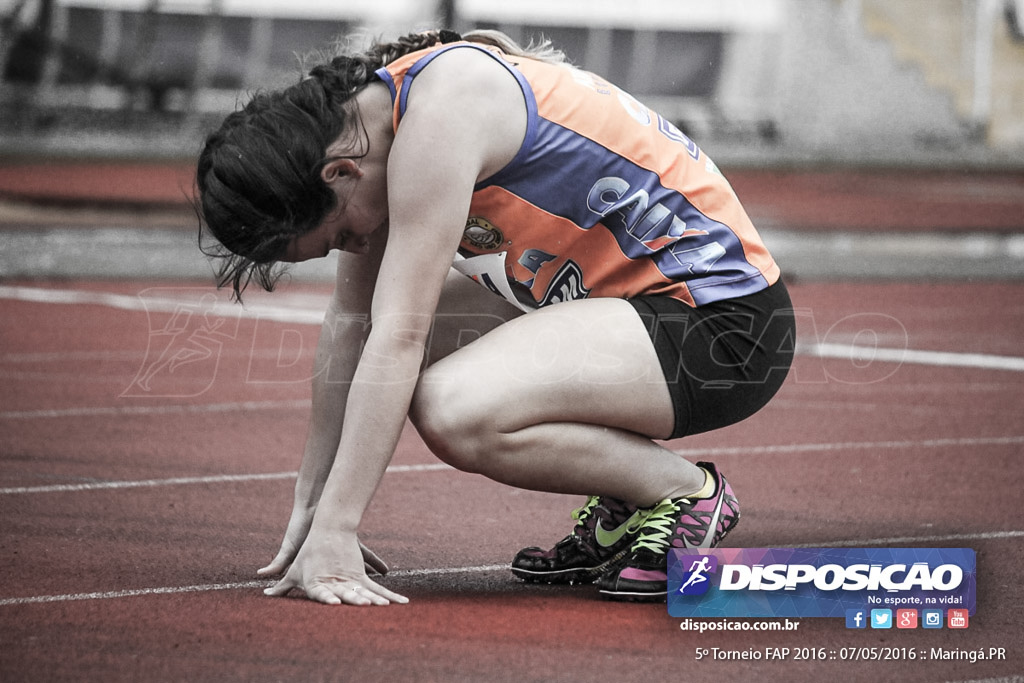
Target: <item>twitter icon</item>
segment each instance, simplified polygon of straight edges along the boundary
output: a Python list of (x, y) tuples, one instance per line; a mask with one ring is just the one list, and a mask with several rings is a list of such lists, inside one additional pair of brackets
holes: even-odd
[(871, 626), (875, 629), (888, 629), (892, 628), (892, 611), (889, 609), (871, 609)]

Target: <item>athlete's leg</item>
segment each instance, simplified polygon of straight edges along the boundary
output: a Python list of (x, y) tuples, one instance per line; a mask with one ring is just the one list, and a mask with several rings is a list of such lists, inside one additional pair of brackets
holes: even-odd
[(523, 315), (522, 311), (464, 275), (452, 269), (446, 280), (435, 316), (426, 354), (426, 364), (431, 365), (508, 321)]
[(432, 365), (424, 374), (414, 397), (411, 417), (428, 445), (439, 457), (462, 470), (475, 472), (517, 487), (555, 492), (610, 496), (648, 507), (667, 497), (692, 494), (705, 484), (704, 471), (651, 440), (668, 436), (674, 428), (674, 410), (659, 361), (643, 323), (631, 304), (615, 298), (566, 302), (516, 318)]

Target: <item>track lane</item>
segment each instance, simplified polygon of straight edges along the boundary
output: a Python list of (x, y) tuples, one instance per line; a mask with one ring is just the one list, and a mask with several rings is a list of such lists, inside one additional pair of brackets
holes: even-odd
[[(784, 671), (787, 680), (810, 681), (832, 676), (846, 680), (966, 680), (1019, 674), (1020, 662), (919, 664), (812, 662), (780, 664), (694, 661), (693, 649), (701, 645), (729, 649), (896, 644), (957, 647), (1004, 646), (1021, 627), (1021, 519), (1014, 506), (985, 504), (1014, 496), (1023, 487), (1019, 420), (1020, 374), (1010, 371), (889, 363), (858, 366), (848, 360), (802, 356), (777, 401), (742, 425), (670, 444), (689, 458), (711, 457), (724, 468), (742, 499), (744, 519), (729, 543), (746, 546), (885, 541), (976, 547), (979, 554), (979, 612), (966, 633), (853, 633), (831, 620), (815, 620), (794, 633), (686, 633), (657, 606), (619, 605), (597, 599), (590, 587), (528, 587), (500, 569), (432, 574), (415, 571), (500, 565), (521, 545), (551, 543), (569, 528), (568, 513), (581, 499), (517, 491), (453, 470), (388, 474), (367, 517), (363, 538), (396, 568), (387, 584), (414, 599), (410, 606), (338, 611), (301, 601), (265, 599), (257, 587), (0, 606), (0, 670), (6, 680), (513, 680), (579, 680), (686, 676), (757, 680)], [(42, 304), (21, 302), (3, 340), (8, 384), (0, 409), (9, 412), (93, 410), (87, 414), (27, 415), (0, 420), (0, 487), (291, 472), (303, 437), (308, 386), (295, 365), (265, 384), (244, 381), (255, 352), (273, 361), (283, 339), (316, 337), (312, 326), (251, 320), (222, 352), (212, 384), (198, 396), (121, 396), (145, 358), (153, 320), (147, 314), (82, 304), (56, 315)], [(282, 478), (0, 495), (2, 598), (247, 583), (276, 548), (290, 506), (291, 482)], [(822, 340), (840, 339), (848, 316), (876, 312), (900, 321), (911, 348), (1013, 356), (1006, 337), (1021, 330), (1016, 304), (1024, 287), (1008, 284), (966, 285), (954, 288), (836, 284), (793, 287), (795, 302), (811, 311)], [(410, 430), (395, 457), (397, 466), (436, 463)], [(199, 362), (181, 366), (169, 387), (192, 388), (208, 378)], [(205, 409), (246, 402), (278, 402), (273, 408)], [(92, 284), (87, 289), (132, 294), (132, 285)], [(0, 302), (6, 317), (15, 304)]]

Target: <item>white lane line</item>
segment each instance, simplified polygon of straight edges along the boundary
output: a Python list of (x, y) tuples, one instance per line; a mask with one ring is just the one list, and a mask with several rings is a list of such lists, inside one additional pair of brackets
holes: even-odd
[(813, 357), (850, 360), (861, 363), (879, 361), (899, 364), (904, 363), (945, 367), (959, 367), (1024, 372), (1024, 358), (990, 354), (928, 351), (908, 349), (860, 346), (829, 343), (802, 343), (797, 346), (797, 353)]
[[(5, 606), (91, 600), (99, 600), (157, 595), (210, 592), (215, 591), (266, 588), (276, 584), (276, 579), (229, 583), (168, 587), (59, 595), (36, 596), (0, 599), (0, 607)], [(475, 573), (508, 570), (509, 564), (496, 564), (475, 566), (409, 570), (396, 570), (388, 572), (388, 577), (409, 577)]]
[[(0, 599), (0, 607), (32, 604), (110, 599), (159, 595), (264, 588), (274, 584), (276, 580), (257, 580), (244, 582), (167, 587), (100, 592), (6, 598)], [(1024, 537), (1024, 530), (1010, 531), (982, 532), (975, 534), (963, 534), (847, 540), (789, 546), (797, 548), (865, 547), (888, 546), (899, 544), (962, 541), (976, 541), (1012, 539)], [(471, 566), (389, 571), (388, 577), (411, 577), (481, 573), (509, 570), (509, 564), (492, 564)]]
[(272, 473), (171, 478), (161, 479), (94, 482), (74, 484), (48, 485), (0, 488), (0, 494), (7, 495), (70, 492), (143, 488), (182, 485), (226, 483), (290, 479), (294, 479), (297, 475), (296, 471)]
[[(213, 289), (193, 288), (197, 296), (188, 300), (154, 296), (128, 295), (91, 291), (38, 288), (19, 286), (0, 286), (0, 298), (25, 302), (70, 305), (97, 305), (126, 311), (178, 313), (183, 305), (196, 306), (200, 303), (199, 291), (212, 298), (202, 303), (204, 312), (232, 318), (262, 319), (279, 322), (319, 325), (323, 323), (324, 309), (251, 303), (242, 306), (225, 299)], [(145, 291), (155, 292), (164, 289), (186, 290), (190, 288), (161, 288), (157, 287)]]
[(1024, 530), (1012, 530), (1010, 531), (980, 532), (971, 534), (959, 534), (881, 538), (849, 540), (841, 540), (822, 543), (794, 545), (797, 548), (815, 548), (888, 546), (906, 543), (941, 543), (986, 540), (994, 540), (1011, 539), (1024, 537)]
[(828, 452), (850, 450), (882, 450), (908, 448), (932, 448), (1015, 445), (1024, 444), (1024, 436), (951, 438), (919, 440), (862, 442), (846, 442), (760, 446), (698, 448), (674, 449), (675, 453), (688, 457), (697, 457), (723, 455), (752, 455), (791, 454), (811, 452)]
[[(703, 457), (725, 455), (763, 455), (854, 450), (877, 450), (911, 448), (935, 448), (1014, 445), (1024, 444), (1024, 436), (939, 439), (908, 441), (849, 442), (739, 447), (691, 448), (677, 449), (673, 452), (686, 457)], [(195, 484), (236, 483), (242, 482), (294, 478), (297, 472), (257, 473), (257, 474), (223, 475), (142, 480), (132, 480), (19, 487), (0, 488), (0, 495), (108, 490)], [(393, 465), (388, 467), (387, 472), (392, 473), (455, 471), (451, 466), (443, 463), (413, 465)]]
[(191, 414), (254, 411), (261, 410), (297, 410), (308, 409), (312, 403), (307, 399), (290, 400), (252, 401), (189, 405), (185, 404), (149, 406), (89, 407), (16, 411), (0, 412), (0, 419), (30, 419), (84, 417), (109, 417), (139, 415), (160, 415)]
[[(182, 485), (230, 483), (287, 479), (297, 478), (297, 471), (233, 475), (220, 475), (141, 480), (130, 480), (52, 485), (0, 488), (0, 495), (70, 492), (129, 489)], [(386, 473), (428, 472), (453, 470), (452, 466), (442, 463), (433, 464), (405, 465), (392, 465), (387, 468)]]
[[(1012, 371), (1024, 371), (1024, 358), (991, 354), (929, 351), (898, 348), (873, 347), (804, 341), (797, 344), (797, 354), (811, 357), (840, 359), (862, 362), (871, 361), (928, 365), (943, 367), (960, 367)], [(80, 304), (101, 305), (123, 310), (158, 312), (177, 312), (183, 304), (196, 305), (196, 300), (186, 301), (170, 298), (134, 296), (97, 292), (12, 286), (0, 286), (0, 299), (56, 304)], [(324, 313), (322, 309), (303, 308), (299, 305), (284, 306), (259, 303), (248, 304), (244, 308), (223, 299), (211, 300), (209, 312), (229, 317), (256, 318), (270, 321), (318, 325), (322, 324)]]
[(232, 583), (169, 587), (101, 592), (40, 596), (0, 599), (0, 606), (6, 606), (74, 601), (100, 600), (155, 595), (178, 594), (267, 587), (273, 585), (274, 581), (255, 581)]

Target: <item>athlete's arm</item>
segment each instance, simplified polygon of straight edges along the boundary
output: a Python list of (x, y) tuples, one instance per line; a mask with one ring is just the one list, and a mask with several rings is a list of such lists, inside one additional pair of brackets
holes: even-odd
[(365, 577), (355, 538), (356, 530), (398, 443), (418, 378), (433, 315), (454, 254), (461, 239), (475, 182), (498, 170), (514, 157), (525, 133), (526, 117), (524, 101), (515, 78), (490, 57), (471, 49), (455, 49), (439, 57), (418, 75), (410, 93), (408, 109), (396, 134), (388, 162), (389, 234), (372, 300), (372, 327), (352, 380), (338, 452), (325, 485), (308, 536), (285, 579), (271, 592), (279, 594), (292, 587), (302, 587), (310, 598), (326, 603), (377, 604), (405, 600)]
[[(340, 252), (334, 293), (326, 310), (314, 359), (312, 385), (312, 404), (305, 446), (294, 492), (293, 510), (279, 551), (271, 563), (256, 572), (261, 575), (275, 575), (284, 572), (291, 563), (306, 537), (339, 444), (349, 390), (368, 331), (373, 285), (377, 277), (386, 239), (386, 231), (379, 231), (371, 236), (371, 252), (365, 255)], [(371, 568), (382, 574), (387, 572), (387, 565), (369, 550), (362, 546), (363, 558)]]

